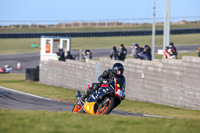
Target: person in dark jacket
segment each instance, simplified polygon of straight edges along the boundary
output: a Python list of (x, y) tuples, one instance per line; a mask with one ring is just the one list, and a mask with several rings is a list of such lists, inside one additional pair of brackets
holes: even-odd
[(60, 61), (65, 61), (65, 55), (63, 49), (59, 49), (57, 53), (58, 59)]
[(146, 60), (152, 60), (151, 48), (147, 45), (145, 45), (144, 50), (146, 58)]
[(120, 57), (119, 52), (116, 47), (115, 45), (111, 51), (110, 56), (110, 58), (113, 60), (119, 60), (119, 55)]
[(135, 53), (134, 57), (133, 55), (134, 59), (138, 59), (140, 57), (139, 54), (141, 51), (141, 49), (139, 45), (137, 44), (135, 44), (134, 48), (135, 46)]
[(99, 83), (94, 83), (90, 84), (89, 88), (87, 89), (85, 93), (82, 97), (81, 99), (83, 103), (84, 101), (85, 103), (85, 99), (91, 94), (101, 87), (101, 84), (106, 84), (110, 85), (116, 89), (115, 92), (116, 96), (122, 99), (126, 98), (125, 97), (125, 83), (126, 81), (124, 75), (123, 77), (124, 67), (121, 63), (115, 63), (112, 68), (113, 69), (107, 69), (100, 75), (98, 79)]
[(120, 55), (120, 60), (124, 61), (126, 57), (127, 51), (127, 50), (122, 43), (120, 46), (121, 50)]
[(73, 57), (70, 52), (71, 51), (67, 51), (67, 54), (66, 59), (73, 59)]
[(178, 53), (176, 49), (176, 47), (175, 47), (173, 42), (170, 42), (169, 47), (171, 49), (175, 56), (175, 59), (177, 59)]

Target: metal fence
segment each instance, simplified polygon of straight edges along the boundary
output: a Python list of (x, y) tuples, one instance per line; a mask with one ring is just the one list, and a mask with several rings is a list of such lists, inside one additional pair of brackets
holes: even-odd
[[(93, 32), (57, 32), (51, 33), (53, 32), (47, 33), (0, 33), (0, 38), (39, 38), (44, 35), (47, 36), (59, 36), (76, 37), (106, 37), (123, 36), (143, 36), (152, 35), (152, 30), (135, 30), (133, 31), (111, 31)], [(200, 28), (190, 28), (188, 29), (172, 29), (170, 30), (170, 34), (191, 34), (200, 33)], [(156, 30), (156, 35), (163, 35), (163, 30)]]
[[(99, 20), (41, 20), (36, 21), (28, 20), (0, 20), (0, 29), (11, 28), (54, 28), (61, 28), (84, 27), (122, 27), (138, 25), (151, 25), (152, 23), (152, 18), (134, 18), (132, 19), (117, 19)], [(199, 23), (200, 25), (200, 16), (195, 16), (197, 17), (171, 17), (170, 20), (171, 24), (175, 24), (194, 23)], [(156, 18), (156, 24), (159, 25), (159, 24), (162, 25), (164, 21), (164, 19), (162, 18)]]

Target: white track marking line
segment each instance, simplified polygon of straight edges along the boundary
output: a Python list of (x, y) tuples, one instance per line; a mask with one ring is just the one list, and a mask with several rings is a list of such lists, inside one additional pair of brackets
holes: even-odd
[[(14, 92), (21, 94), (30, 96), (42, 99), (53, 101), (52, 99), (47, 98), (43, 97), (28, 93), (16, 90), (4, 87), (0, 86), (0, 89), (2, 89)], [(170, 117), (158, 116), (154, 115), (142, 114), (144, 116), (148, 117), (161, 118), (167, 118), (171, 119), (174, 117)]]
[(30, 96), (38, 98), (47, 100), (51, 100), (52, 102), (52, 99), (47, 98), (39, 96), (32, 94), (20, 91), (8, 88), (0, 86), (0, 89), (2, 89), (14, 92), (19, 93), (21, 94)]

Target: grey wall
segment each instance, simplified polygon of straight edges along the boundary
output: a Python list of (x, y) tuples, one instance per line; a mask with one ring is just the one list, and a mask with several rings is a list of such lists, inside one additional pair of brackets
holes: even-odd
[[(124, 74), (126, 79), (126, 91), (127, 99), (143, 101), (172, 106), (200, 110), (200, 58), (196, 57), (189, 57), (183, 57), (183, 60), (171, 60), (167, 59), (159, 61), (147, 61), (131, 59), (128, 59), (124, 62), (120, 62), (125, 66), (125, 70)], [(76, 61), (68, 60), (65, 62), (54, 61), (42, 62), (40, 64), (40, 82), (48, 85), (52, 85), (77, 90), (85, 90), (88, 83), (95, 82), (95, 77), (100, 74), (106, 69), (111, 68), (116, 61), (111, 60), (106, 58), (102, 58), (99, 62), (91, 61), (87, 63), (84, 63)]]

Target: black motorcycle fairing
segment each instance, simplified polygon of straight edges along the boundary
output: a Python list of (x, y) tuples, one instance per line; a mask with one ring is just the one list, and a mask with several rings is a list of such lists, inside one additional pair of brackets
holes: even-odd
[(91, 94), (92, 95), (88, 98), (87, 102), (95, 102), (100, 99), (101, 99), (106, 95), (114, 95), (114, 91), (113, 88), (112, 88), (109, 86), (105, 87), (102, 87), (97, 90)]

